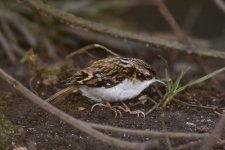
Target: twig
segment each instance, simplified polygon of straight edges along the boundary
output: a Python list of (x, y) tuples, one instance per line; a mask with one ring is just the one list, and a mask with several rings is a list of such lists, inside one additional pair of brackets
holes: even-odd
[(154, 111), (154, 110), (160, 106), (163, 102), (162, 100), (156, 104), (144, 114), (147, 115)]
[(25, 54), (25, 51), (20, 47), (19, 47), (17, 39), (16, 39), (14, 34), (13, 32), (7, 23), (6, 20), (2, 19), (1, 22), (1, 26), (6, 35), (10, 41), (10, 45), (12, 49), (13, 50), (18, 54), (21, 56)]
[(130, 53), (138, 49), (140, 50), (140, 49), (144, 51), (148, 48), (146, 46), (141, 43), (131, 41), (127, 42), (125, 42), (126, 40), (117, 39), (111, 36), (106, 36), (108, 35), (101, 34), (94, 32), (83, 32), (79, 27), (69, 28), (64, 26), (60, 28), (63, 31), (77, 36), (83, 40), (92, 42), (93, 43), (97, 43), (102, 45), (106, 45), (111, 48), (121, 50), (123, 50), (123, 52)]
[(77, 50), (73, 52), (66, 56), (66, 59), (68, 59), (74, 56), (85, 52), (90, 49), (95, 48), (100, 48), (104, 50), (114, 56), (118, 56), (116, 57), (120, 56), (106, 47), (102, 45), (98, 44), (90, 44), (92, 45), (88, 45)]
[(45, 48), (48, 54), (48, 56), (52, 58), (57, 61), (60, 61), (60, 57), (57, 55), (56, 48), (51, 41), (47, 38), (43, 38), (42, 41), (43, 45)]
[(156, 0), (154, 1), (160, 12), (163, 16), (167, 22), (173, 30), (177, 36), (179, 41), (185, 44), (190, 44), (189, 40), (185, 33), (182, 30), (169, 10), (165, 4), (164, 4), (163, 0)]
[(221, 139), (223, 140), (218, 140), (220, 141), (216, 142), (216, 146), (215, 144), (216, 147), (223, 146), (225, 145), (225, 139)]
[(205, 139), (204, 143), (202, 147), (202, 150), (210, 150), (212, 146), (216, 143), (224, 132), (223, 132), (225, 124), (225, 113), (223, 113), (223, 114), (216, 126), (209, 137)]
[(192, 104), (182, 101), (178, 99), (174, 99), (174, 101), (180, 103), (193, 107), (202, 108), (206, 109), (210, 109), (215, 110), (216, 109), (223, 110), (223, 108), (214, 107), (212, 106), (213, 107), (207, 106), (203, 106)]
[(21, 48), (18, 44), (14, 43), (11, 43), (11, 46), (15, 53), (19, 55), (20, 56), (24, 56), (25, 52), (23, 48)]
[(225, 4), (223, 0), (213, 0), (213, 1), (217, 6), (219, 9), (223, 11), (224, 14), (225, 12)]
[(33, 76), (29, 79), (29, 86), (32, 92), (34, 93), (38, 96), (39, 96), (38, 92), (34, 89), (32, 84), (34, 79), (35, 79), (35, 75), (31, 75)]
[(11, 49), (10, 45), (7, 40), (4, 36), (2, 32), (1, 31), (0, 29), (0, 42), (2, 46), (2, 48), (5, 52), (7, 56), (12, 63), (16, 63), (17, 60), (13, 52), (12, 51), (12, 47)]
[(82, 131), (87, 134), (88, 134), (93, 137), (110, 145), (116, 146), (121, 148), (136, 149), (145, 149), (148, 147), (154, 147), (158, 145), (158, 142), (156, 141), (142, 143), (136, 142), (130, 142), (120, 139), (111, 137), (100, 132), (92, 128), (84, 123), (84, 122), (72, 117), (72, 116), (67, 115), (67, 114), (48, 103), (43, 100), (34, 94), (21, 84), (21, 83), (14, 79), (1, 69), (0, 70), (0, 77), (4, 80), (8, 82), (13, 88), (26, 98), (38, 105), (43, 109), (56, 116), (62, 120)]
[(16, 37), (13, 32), (9, 26), (9, 25), (5, 19), (1, 17), (0, 16), (1, 20), (1, 26), (3, 30), (8, 38), (9, 40), (10, 38), (11, 42), (17, 43), (17, 39), (14, 37)]
[(186, 34), (190, 33), (190, 32), (195, 24), (200, 15), (203, 6), (199, 4), (194, 4), (188, 11), (182, 24), (182, 27)]
[[(165, 115), (163, 111), (161, 114), (161, 122), (164, 133), (167, 129), (166, 128), (165, 120), (163, 119), (165, 119)], [(168, 150), (173, 150), (171, 142), (168, 136), (165, 136), (166, 143), (167, 147)]]
[(203, 138), (208, 137), (208, 134), (189, 133), (175, 132), (164, 132), (154, 131), (146, 129), (147, 130), (139, 129), (129, 129), (117, 127), (115, 127), (107, 125), (103, 125), (92, 123), (85, 122), (93, 128), (100, 130), (104, 130), (113, 132), (124, 133), (143, 136), (159, 137), (163, 137), (167, 136), (171, 138), (184, 138), (188, 139), (188, 138), (192, 139), (194, 138), (198, 139), (199, 138)]
[(124, 38), (130, 40), (134, 40), (142, 43), (147, 44), (152, 48), (150, 49), (165, 50), (172, 50), (182, 52), (189, 54), (193, 54), (213, 57), (225, 59), (225, 52), (207, 49), (189, 49), (189, 47), (178, 42), (174, 41), (169, 41), (161, 39), (156, 37), (150, 36), (139, 35), (135, 33), (128, 32), (110, 27), (83, 19), (79, 17), (73, 15), (59, 10), (49, 6), (45, 4), (41, 1), (29, 0), (21, 0), (21, 2), (27, 5), (34, 10), (38, 11), (39, 13), (47, 15), (52, 17), (60, 21), (72, 26), (78, 26), (97, 32), (104, 34), (110, 35), (116, 37)]
[(160, 97), (161, 97), (159, 102), (146, 112), (145, 115), (148, 115), (149, 114), (161, 105), (165, 100), (168, 94), (166, 93), (162, 96), (160, 93)]
[[(31, 28), (32, 23), (31, 23), (16, 13), (12, 12), (14, 11), (9, 11), (5, 9), (1, 10), (0, 11), (0, 16), (4, 18), (9, 22), (11, 22), (12, 25), (21, 33), (28, 43), (32, 46), (36, 46), (37, 44), (37, 42), (35, 38), (31, 32), (30, 33), (29, 28)], [(30, 26), (25, 25), (27, 24), (30, 25)]]
[(196, 140), (198, 141), (193, 141), (186, 144), (181, 145), (173, 149), (176, 150), (187, 150), (191, 149), (191, 147), (197, 146), (203, 143), (203, 140)]

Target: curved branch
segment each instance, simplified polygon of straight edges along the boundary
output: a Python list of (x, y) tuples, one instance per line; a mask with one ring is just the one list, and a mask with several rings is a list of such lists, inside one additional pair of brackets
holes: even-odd
[(34, 10), (44, 15), (50, 16), (62, 22), (71, 26), (79, 26), (84, 28), (90, 30), (104, 34), (110, 35), (114, 37), (124, 38), (130, 40), (132, 40), (143, 43), (149, 46), (150, 48), (159, 50), (172, 50), (189, 54), (193, 54), (201, 56), (207, 56), (225, 59), (225, 52), (209, 49), (192, 49), (186, 45), (180, 43), (175, 41), (169, 41), (158, 38), (153, 36), (149, 36), (139, 35), (138, 34), (125, 31), (110, 27), (97, 23), (89, 21), (84, 19), (65, 12), (63, 12), (55, 8), (49, 6), (40, 1), (36, 0), (21, 0), (19, 1), (25, 4)]
[(100, 130), (112, 131), (113, 132), (124, 133), (143, 136), (159, 137), (163, 137), (168, 136), (170, 138), (177, 138), (194, 139), (205, 138), (209, 136), (209, 134), (208, 133), (204, 134), (195, 133), (191, 133), (173, 132), (166, 132), (154, 131), (146, 129), (147, 130), (141, 129), (129, 129), (117, 127), (115, 127), (107, 125), (103, 125), (92, 123), (85, 122), (91, 127)]
[(225, 12), (225, 4), (223, 0), (213, 0), (213, 1), (221, 11), (223, 11), (224, 14)]

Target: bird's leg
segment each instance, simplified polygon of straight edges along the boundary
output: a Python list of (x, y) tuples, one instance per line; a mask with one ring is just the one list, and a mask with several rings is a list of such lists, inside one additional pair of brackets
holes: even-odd
[(112, 107), (114, 107), (124, 111), (125, 112), (127, 112), (131, 114), (137, 114), (138, 116), (138, 118), (140, 114), (144, 116), (142, 117), (145, 117), (145, 113), (144, 112), (140, 110), (136, 110), (132, 111), (131, 110), (125, 103), (121, 102), (123, 105), (123, 107), (121, 106), (116, 105)]
[(115, 116), (116, 119), (117, 116), (119, 112), (120, 118), (122, 116), (121, 111), (112, 106), (109, 102), (103, 102), (105, 101), (98, 103), (94, 104), (91, 108), (91, 111), (93, 111), (93, 109), (97, 106), (102, 106), (108, 108), (114, 112)]

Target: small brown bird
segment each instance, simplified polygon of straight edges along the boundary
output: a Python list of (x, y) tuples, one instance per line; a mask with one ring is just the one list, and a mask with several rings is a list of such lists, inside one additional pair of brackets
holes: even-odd
[[(141, 110), (132, 111), (123, 103), (124, 107), (118, 106), (111, 106), (108, 102), (113, 102), (124, 101), (133, 98), (137, 96), (145, 89), (155, 82), (159, 82), (164, 83), (156, 78), (156, 73), (152, 67), (142, 60), (134, 58), (113, 57), (111, 58), (107, 58), (95, 61), (88, 67), (75, 73), (74, 75), (67, 80), (67, 85), (68, 87), (60, 91), (51, 97), (46, 100), (49, 102), (53, 102), (64, 97), (69, 94), (80, 90), (83, 95), (98, 103), (92, 106), (92, 110), (96, 106), (104, 106), (108, 107), (116, 113), (118, 112), (121, 114), (116, 108), (121, 109), (132, 114), (140, 114), (145, 115)], [(102, 103), (106, 101), (106, 104)]]

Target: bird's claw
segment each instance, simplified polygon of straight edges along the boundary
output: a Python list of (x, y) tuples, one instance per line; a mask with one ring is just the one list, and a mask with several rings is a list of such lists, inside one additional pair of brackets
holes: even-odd
[(115, 119), (117, 116), (119, 112), (120, 117), (122, 117), (122, 114), (120, 110), (115, 108), (116, 107), (111, 106), (111, 104), (107, 103), (105, 104), (101, 103), (97, 103), (95, 104), (91, 107), (91, 111), (93, 111), (93, 109), (97, 106), (101, 106), (106, 107), (113, 111), (115, 115)]
[(139, 118), (139, 114), (140, 115), (144, 116), (142, 117), (145, 118), (145, 113), (143, 111), (139, 110), (136, 110), (128, 112), (131, 114), (137, 114)]
[(115, 117), (116, 119), (118, 112), (121, 118), (122, 116), (122, 115), (121, 111), (113, 107), (111, 108), (110, 108), (114, 113), (115, 115)]
[(127, 112), (131, 114), (137, 114), (139, 118), (140, 113), (145, 119), (145, 113), (144, 112), (140, 110), (136, 110), (132, 111), (131, 110), (125, 103), (122, 103), (124, 107), (117, 105), (112, 106), (115, 108), (117, 108), (125, 112)]
[(93, 111), (93, 110), (96, 106), (100, 106), (107, 107), (105, 104), (101, 103), (97, 103), (95, 104), (91, 107), (91, 111)]

